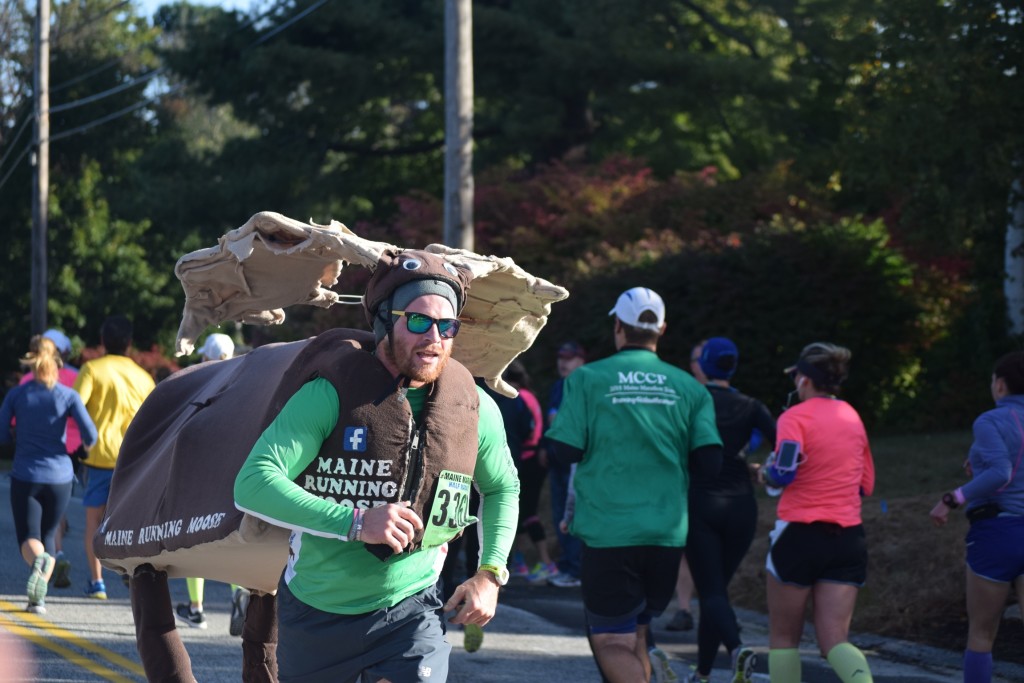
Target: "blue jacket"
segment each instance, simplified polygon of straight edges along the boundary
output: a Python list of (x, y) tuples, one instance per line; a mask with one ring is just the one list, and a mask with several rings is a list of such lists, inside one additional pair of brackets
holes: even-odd
[(968, 455), (973, 474), (972, 480), (961, 488), (966, 501), (968, 509), (991, 503), (997, 504), (1002, 511), (1018, 515), (1024, 515), (1024, 471), (1021, 467), (1024, 456), (1024, 394), (1006, 396), (998, 401), (995, 408), (984, 413), (977, 418), (973, 426), (974, 441)]
[[(38, 381), (31, 381), (10, 390), (0, 407), (0, 445), (15, 440), (15, 452), (11, 475), (20, 480), (33, 483), (62, 484), (70, 482), (73, 477), (73, 466), (65, 447), (65, 428), (68, 417), (74, 418), (80, 429), (83, 443), (92, 447), (97, 438), (97, 431), (78, 394), (72, 389), (58, 383), (50, 390)], [(16, 418), (16, 441), (11, 423), (12, 418)]]

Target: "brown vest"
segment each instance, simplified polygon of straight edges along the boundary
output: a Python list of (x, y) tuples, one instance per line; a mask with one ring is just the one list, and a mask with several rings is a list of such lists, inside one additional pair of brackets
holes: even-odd
[[(356, 348), (339, 351), (337, 361), (320, 370), (320, 375), (334, 386), (339, 399), (339, 417), (334, 429), (324, 442), (317, 456), (295, 480), (297, 484), (316, 496), (362, 509), (406, 501), (426, 523), (441, 472), (447, 470), (473, 476), (478, 448), (479, 397), (473, 378), (465, 367), (451, 358), (437, 380), (428, 387), (429, 393), (418, 422), (414, 422), (410, 404), (398, 390), (398, 383), (376, 357)], [(391, 550), (382, 545), (369, 550), (386, 558)], [(420, 531), (409, 551), (417, 549), (423, 536)]]

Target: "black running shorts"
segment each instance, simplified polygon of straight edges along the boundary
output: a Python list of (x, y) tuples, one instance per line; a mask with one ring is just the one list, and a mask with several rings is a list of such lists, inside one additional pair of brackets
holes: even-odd
[(641, 546), (605, 548), (584, 547), (582, 559), (582, 594), (589, 627), (595, 632), (634, 632), (637, 623), (647, 623), (665, 610), (672, 598), (684, 549), (680, 547)]
[(771, 545), (767, 558), (766, 569), (781, 583), (809, 588), (819, 581), (850, 584), (861, 587), (866, 580), (867, 568), (867, 549), (863, 526), (843, 527), (836, 524), (824, 522), (801, 523), (778, 521), (770, 535)]

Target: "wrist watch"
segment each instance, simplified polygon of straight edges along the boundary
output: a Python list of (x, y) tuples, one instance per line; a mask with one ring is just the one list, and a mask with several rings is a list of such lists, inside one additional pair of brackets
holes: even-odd
[(499, 586), (504, 586), (508, 583), (509, 577), (509, 572), (507, 568), (503, 566), (491, 565), (479, 565), (479, 571), (484, 571), (492, 574), (495, 578)]
[(947, 492), (941, 497), (941, 502), (951, 509), (955, 509), (959, 507), (959, 504), (956, 499), (952, 492)]

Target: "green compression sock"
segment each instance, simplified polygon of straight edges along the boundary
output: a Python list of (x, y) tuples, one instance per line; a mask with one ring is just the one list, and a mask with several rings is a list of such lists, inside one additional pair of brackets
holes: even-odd
[(771, 683), (801, 683), (802, 670), (799, 650), (795, 648), (770, 649), (768, 659), (770, 679)]
[(849, 642), (844, 642), (833, 647), (827, 655), (827, 660), (840, 679), (845, 683), (873, 683), (873, 679), (869, 665), (863, 653)]
[(204, 586), (205, 582), (203, 578), (187, 578), (186, 580), (190, 601), (198, 604), (202, 604), (204, 595)]

